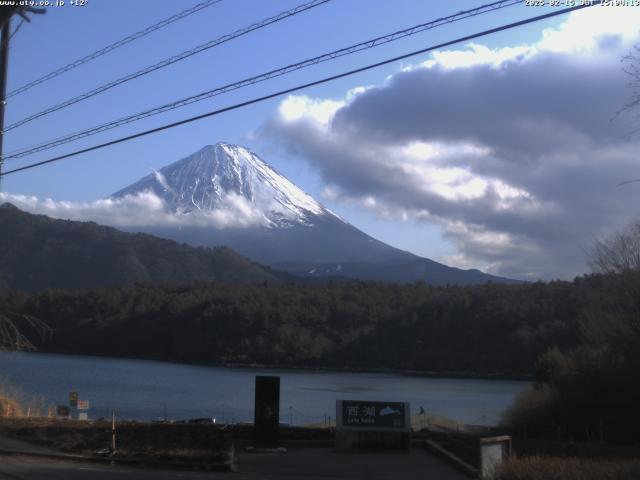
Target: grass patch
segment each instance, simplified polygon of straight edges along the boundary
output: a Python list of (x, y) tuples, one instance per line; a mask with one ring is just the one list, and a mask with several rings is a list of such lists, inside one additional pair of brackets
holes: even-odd
[(27, 395), (4, 378), (0, 377), (0, 417), (9, 417), (46, 416), (48, 413), (48, 407), (44, 399), (40, 397)]
[(500, 480), (621, 480), (640, 479), (640, 460), (602, 460), (578, 458), (565, 458), (532, 456), (534, 457), (511, 458), (497, 469), (495, 479)]

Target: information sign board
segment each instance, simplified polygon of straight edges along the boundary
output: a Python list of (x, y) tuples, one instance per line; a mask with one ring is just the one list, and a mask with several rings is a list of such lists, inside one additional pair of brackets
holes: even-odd
[(348, 400), (343, 400), (341, 411), (341, 424), (346, 427), (381, 428), (405, 429), (406, 425), (406, 420), (405, 403), (399, 402), (354, 401)]
[(336, 450), (341, 451), (352, 451), (397, 450), (406, 451), (410, 450), (411, 434), (410, 404), (406, 402), (391, 402), (356, 400), (337, 400), (336, 405)]

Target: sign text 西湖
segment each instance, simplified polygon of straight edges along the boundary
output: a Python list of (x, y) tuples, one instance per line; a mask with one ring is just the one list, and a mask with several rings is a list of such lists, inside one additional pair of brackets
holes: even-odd
[(342, 426), (349, 427), (395, 428), (402, 429), (406, 427), (405, 423), (405, 404), (400, 402), (352, 401), (346, 400), (342, 402)]

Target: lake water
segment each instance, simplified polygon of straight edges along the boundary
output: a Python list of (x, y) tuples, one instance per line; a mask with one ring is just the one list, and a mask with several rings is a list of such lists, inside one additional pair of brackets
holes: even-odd
[(89, 418), (109, 417), (114, 409), (118, 418), (148, 420), (163, 418), (178, 419), (214, 417), (219, 421), (253, 421), (254, 381), (255, 375), (277, 375), (281, 377), (281, 421), (296, 424), (323, 422), (326, 416), (335, 416), (335, 400), (352, 399), (410, 402), (413, 414), (422, 407), (430, 414), (446, 416), (465, 423), (478, 424), (495, 424), (517, 394), (529, 387), (529, 382), (468, 379), (431, 378), (396, 374), (370, 373), (319, 372), (265, 369), (250, 369), (198, 366), (151, 361), (35, 353), (16, 353), (0, 352), (0, 376), (27, 395), (44, 397), (48, 404), (68, 404), (69, 391), (78, 391), (80, 399), (90, 400)]

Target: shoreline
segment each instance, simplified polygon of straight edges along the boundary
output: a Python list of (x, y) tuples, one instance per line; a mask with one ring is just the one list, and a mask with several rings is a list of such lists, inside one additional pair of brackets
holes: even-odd
[(24, 353), (49, 354), (71, 356), (82, 356), (100, 358), (106, 358), (118, 360), (134, 360), (149, 361), (179, 365), (186, 365), (249, 370), (277, 370), (324, 373), (357, 373), (390, 374), (401, 376), (475, 380), (518, 381), (530, 383), (534, 381), (534, 374), (519, 374), (503, 372), (499, 373), (447, 371), (440, 371), (363, 367), (348, 367), (297, 365), (227, 362), (200, 362), (160, 359), (156, 358), (104, 355), (100, 354), (52, 351), (45, 350), (7, 353)]

